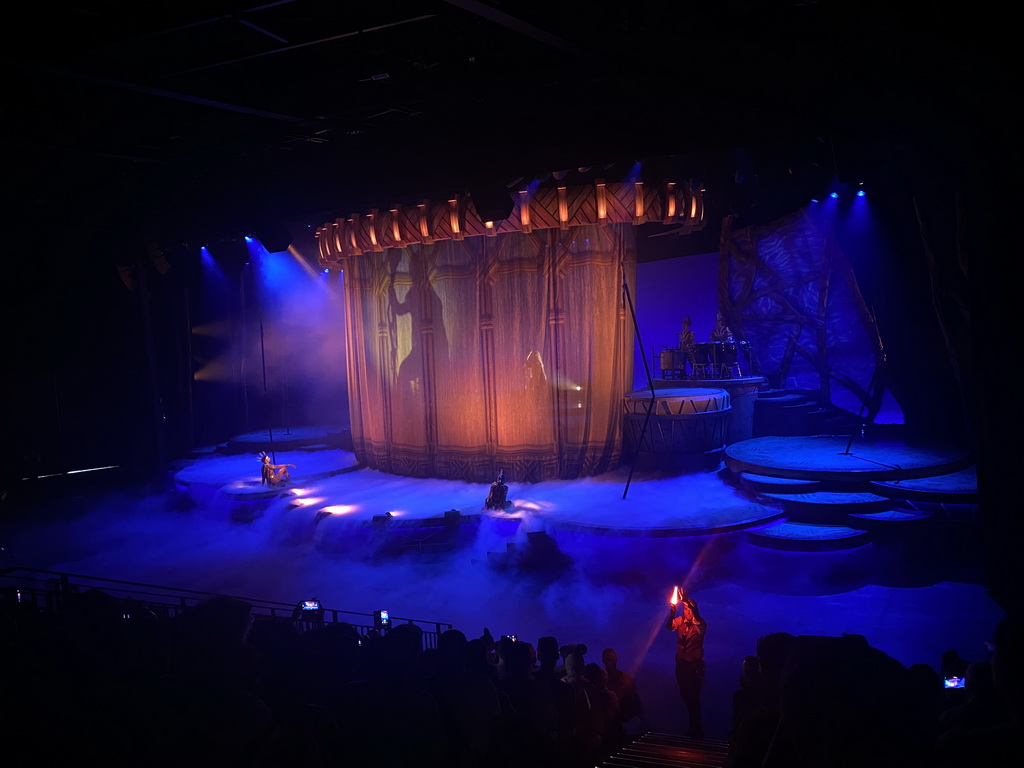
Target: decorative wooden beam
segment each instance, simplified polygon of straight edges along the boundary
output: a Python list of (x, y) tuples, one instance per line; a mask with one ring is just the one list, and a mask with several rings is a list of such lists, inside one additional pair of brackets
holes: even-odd
[(316, 230), (318, 261), (322, 267), (337, 267), (349, 256), (404, 247), (414, 243), (428, 244), (441, 240), (456, 240), (478, 236), (494, 237), (500, 234), (548, 229), (564, 230), (589, 224), (630, 223), (637, 225), (652, 221), (683, 224), (683, 232), (699, 231), (706, 226), (702, 193), (699, 184), (686, 180), (655, 185), (637, 181), (609, 183), (599, 179), (591, 185), (546, 187), (535, 190), (523, 189), (509, 193), (515, 203), (510, 217), (500, 221), (483, 221), (470, 195), (456, 195), (440, 200), (425, 200), (413, 207), (395, 206), (386, 211), (373, 210), (328, 222)]

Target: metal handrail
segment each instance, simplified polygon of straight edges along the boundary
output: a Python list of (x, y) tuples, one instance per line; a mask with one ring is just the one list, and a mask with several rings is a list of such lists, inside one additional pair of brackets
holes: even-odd
[[(115, 597), (132, 600), (147, 608), (168, 618), (179, 616), (201, 602), (216, 597), (239, 600), (249, 604), (254, 615), (272, 618), (294, 618), (296, 604), (182, 588), (35, 568), (12, 567), (0, 570), (0, 579), (5, 583), (8, 600), (13, 595), (16, 600), (30, 602), (44, 612), (58, 612), (67, 598), (91, 588), (99, 589)], [(313, 622), (307, 619), (295, 622), (304, 630), (323, 624), (349, 623), (362, 635), (375, 628), (375, 614), (324, 607)], [(398, 623), (416, 625), (422, 629), (425, 647), (434, 648), (442, 632), (454, 626), (449, 623), (402, 617), (391, 617), (392, 626)]]

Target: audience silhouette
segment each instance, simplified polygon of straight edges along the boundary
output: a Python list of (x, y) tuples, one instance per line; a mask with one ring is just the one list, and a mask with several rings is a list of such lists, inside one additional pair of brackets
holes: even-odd
[[(580, 768), (600, 764), (632, 739), (623, 726), (644, 714), (633, 678), (620, 668), (613, 648), (602, 651), (602, 665), (586, 662), (587, 645), (542, 636), (535, 645), (506, 635), (495, 642), (489, 631), (471, 640), (458, 628), (443, 632), (428, 643), (421, 628), (411, 622), (362, 634), (350, 624), (311, 625), (286, 618), (255, 617), (248, 602), (214, 597), (172, 618), (97, 590), (67, 595), (57, 613), (44, 612), (27, 603), (3, 602), (4, 689), (15, 708), (5, 719), (7, 766), (62, 764), (66, 755), (105, 766), (319, 768), (343, 764)], [(923, 662), (906, 667), (859, 636), (822, 637), (776, 632), (759, 637), (754, 653), (742, 659), (727, 740), (729, 768), (792, 768), (1008, 766), (1022, 762), (1021, 717), (1024, 710), (1024, 613), (1012, 610), (994, 628), (989, 659), (968, 660), (948, 650), (935, 667)], [(944, 673), (962, 672), (967, 685), (951, 697), (942, 686)]]
[(557, 639), (552, 636), (545, 636), (538, 639), (537, 650), (538, 668), (533, 671), (534, 677), (547, 684), (551, 691), (555, 706), (557, 722), (555, 737), (555, 754), (557, 762), (564, 764), (570, 761), (575, 727), (575, 692), (572, 686), (564, 680), (564, 670), (559, 663), (561, 659)]
[(614, 648), (605, 648), (602, 653), (602, 660), (607, 678), (607, 688), (615, 693), (619, 704), (620, 720), (623, 726), (636, 718), (643, 720), (643, 705), (635, 682), (631, 674), (618, 668), (618, 655)]

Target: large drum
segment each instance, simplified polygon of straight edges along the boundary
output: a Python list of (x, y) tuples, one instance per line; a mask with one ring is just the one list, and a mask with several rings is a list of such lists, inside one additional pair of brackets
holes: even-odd
[(663, 372), (671, 371), (675, 369), (675, 349), (666, 348), (660, 352), (659, 361), (659, 370)]
[(687, 359), (686, 350), (679, 348), (664, 348), (659, 355), (659, 371), (667, 378), (681, 378), (686, 374), (687, 366)]
[(716, 341), (696, 344), (696, 358), (695, 373), (697, 378), (735, 378), (750, 374), (751, 364), (749, 345), (747, 341)]
[(694, 457), (704, 457), (724, 449), (731, 401), (729, 393), (725, 389), (702, 388), (674, 388), (655, 390), (653, 402), (650, 390), (641, 390), (628, 393), (624, 399), (624, 446), (629, 457), (635, 455), (645, 463), (665, 470), (684, 470), (704, 467), (702, 462), (693, 463)]

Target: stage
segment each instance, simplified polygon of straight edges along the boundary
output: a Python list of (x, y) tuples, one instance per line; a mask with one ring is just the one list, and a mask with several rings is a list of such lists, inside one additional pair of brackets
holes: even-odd
[[(771, 475), (779, 469), (748, 462), (738, 473), (728, 468), (728, 454), (717, 468), (673, 477), (634, 471), (627, 465), (597, 477), (525, 485), (507, 476), (509, 506), (499, 511), (484, 508), (490, 484), (394, 476), (359, 466), (354, 455), (315, 427), (285, 450), (274, 450), (275, 462), (296, 464), (287, 488), (261, 487), (259, 452), (268, 448), (269, 434), (242, 435), (176, 465), (165, 493), (143, 494), (127, 490), (98, 496), (70, 498), (8, 527), (4, 547), (10, 564), (288, 602), (317, 596), (328, 607), (369, 613), (387, 607), (393, 616), (449, 622), (473, 637), (488, 627), (495, 634), (514, 633), (533, 642), (543, 634), (588, 645), (595, 660), (603, 647), (616, 647), (624, 667), (635, 673), (654, 731), (683, 732), (683, 711), (672, 675), (673, 635), (663, 631), (668, 593), (674, 583), (687, 584), (709, 622), (705, 706), (709, 736), (723, 738), (743, 656), (753, 652), (757, 637), (773, 631), (827, 635), (857, 633), (902, 662), (938, 664), (942, 651), (957, 647), (965, 658), (987, 658), (984, 643), (1001, 613), (983, 588), (970, 469), (946, 473), (964, 457), (938, 452), (916, 479), (880, 480), (916, 497), (911, 503), (888, 497), (884, 509), (866, 512), (852, 498), (825, 507), (829, 520), (806, 521), (797, 500), (778, 497), (781, 484), (810, 504), (821, 493), (845, 493), (834, 478), (805, 480)], [(789, 464), (806, 466), (834, 459), (819, 438), (787, 440)], [(957, 622), (947, 622), (949, 605), (957, 605)], [(887, 463), (909, 463), (907, 457), (889, 455)], [(874, 514), (857, 526), (855, 515)]]

